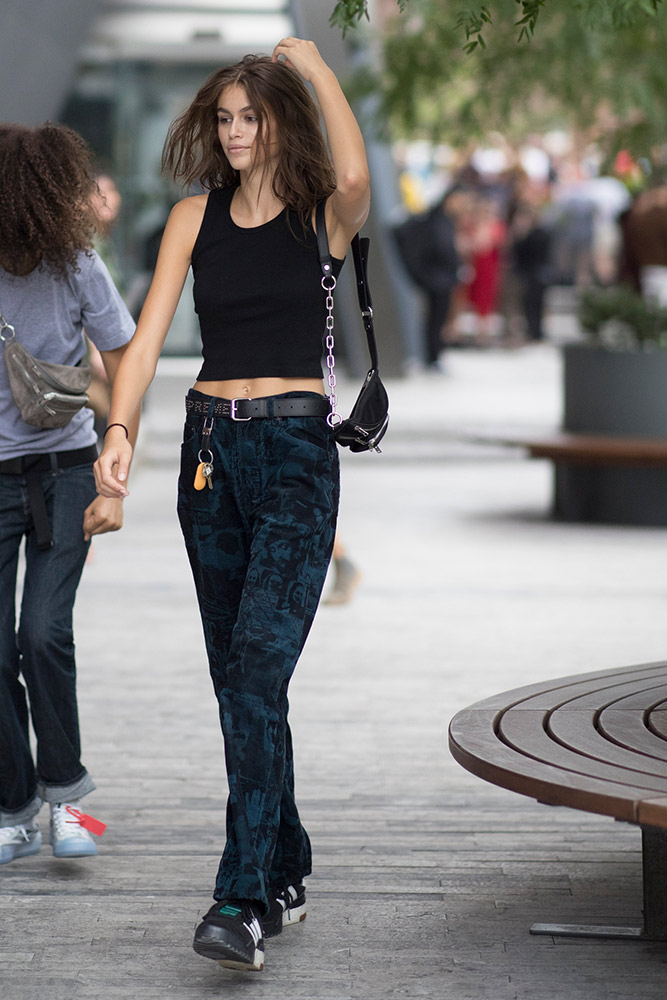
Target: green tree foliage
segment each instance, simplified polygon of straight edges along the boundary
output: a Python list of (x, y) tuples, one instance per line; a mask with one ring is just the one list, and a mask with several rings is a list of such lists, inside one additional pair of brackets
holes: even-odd
[[(571, 6), (579, 8), (593, 26), (601, 16), (610, 16), (612, 24), (616, 27), (627, 25), (638, 13), (655, 13), (663, 0), (576, 0)], [(497, 4), (456, 2), (452, 0), (441, 0), (441, 6), (454, 10), (457, 27), (466, 34), (467, 48), (485, 45), (483, 34), (484, 27), (492, 21), (491, 9), (508, 5)], [(500, 11), (500, 17), (508, 17), (519, 28), (518, 41), (533, 35), (542, 7), (552, 12), (563, 0), (512, 0), (514, 6), (509, 10)], [(330, 20), (331, 25), (341, 28), (344, 33), (363, 19), (369, 20), (368, 0), (338, 0), (333, 10)], [(398, 10), (402, 12), (409, 8), (414, 10), (418, 5), (418, 0), (396, 0)]]
[(393, 135), (422, 136), (450, 142), (482, 137), (495, 130), (509, 137), (525, 135), (526, 131), (566, 125), (586, 132), (613, 150), (626, 147), (644, 156), (667, 141), (667, 13), (659, 0), (497, 0), (492, 4), (458, 3), (454, 0), (405, 0), (405, 13), (390, 20), (381, 37), (380, 69), (361, 76), (357, 83), (363, 92), (379, 94), (379, 120), (391, 123)]

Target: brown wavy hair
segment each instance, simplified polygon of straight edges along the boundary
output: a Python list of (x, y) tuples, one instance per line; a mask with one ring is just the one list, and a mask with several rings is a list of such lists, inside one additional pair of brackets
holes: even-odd
[(69, 127), (48, 123), (33, 129), (18, 124), (0, 123), (0, 264), (13, 275), (27, 275), (41, 262), (63, 276), (76, 265), (76, 253), (91, 248), (95, 227), (95, 216), (89, 199), (95, 187), (91, 152), (83, 139)]
[[(238, 64), (215, 71), (203, 85), (190, 105), (170, 126), (163, 153), (163, 168), (187, 187), (197, 183), (207, 190), (232, 186), (238, 182), (238, 172), (232, 168), (221, 147), (217, 131), (217, 103), (222, 91), (233, 84), (243, 87), (258, 121), (257, 155), (267, 143), (267, 120), (271, 120), (271, 143), (278, 143), (277, 166), (272, 178), (272, 191), (283, 203), (297, 212), (303, 223), (307, 224), (318, 201), (332, 193), (336, 186), (334, 168), (321, 130), (318, 108), (298, 73), (280, 62), (274, 62), (267, 56), (247, 55)], [(269, 159), (265, 155), (263, 181), (267, 176)]]

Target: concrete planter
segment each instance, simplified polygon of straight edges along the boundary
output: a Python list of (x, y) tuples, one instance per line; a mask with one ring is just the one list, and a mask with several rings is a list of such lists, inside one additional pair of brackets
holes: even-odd
[[(623, 351), (576, 344), (564, 347), (564, 408), (563, 429), (568, 432), (630, 437), (667, 438), (667, 350)], [(563, 463), (556, 466), (555, 493), (555, 514), (565, 520), (667, 526), (667, 469), (631, 466), (569, 465)]]
[(572, 343), (564, 348), (564, 413), (563, 430), (575, 433), (593, 433), (628, 436), (667, 438), (667, 350), (661, 349), (638, 351), (613, 350)]

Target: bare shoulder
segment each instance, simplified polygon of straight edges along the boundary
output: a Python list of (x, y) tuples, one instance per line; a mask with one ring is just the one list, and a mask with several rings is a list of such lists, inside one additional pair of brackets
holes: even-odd
[(202, 194), (187, 197), (175, 204), (170, 213), (169, 221), (180, 227), (189, 228), (194, 225), (198, 229), (201, 224), (207, 204), (208, 194)]
[(178, 202), (171, 210), (165, 231), (163, 245), (180, 247), (189, 253), (193, 247), (200, 229), (207, 203), (208, 194), (187, 197)]

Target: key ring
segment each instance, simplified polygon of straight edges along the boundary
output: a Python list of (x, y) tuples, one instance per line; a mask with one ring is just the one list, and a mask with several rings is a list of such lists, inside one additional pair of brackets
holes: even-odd
[[(15, 329), (0, 312), (0, 341), (5, 342), (11, 342), (15, 337)], [(11, 335), (6, 337), (4, 331), (9, 331)]]

